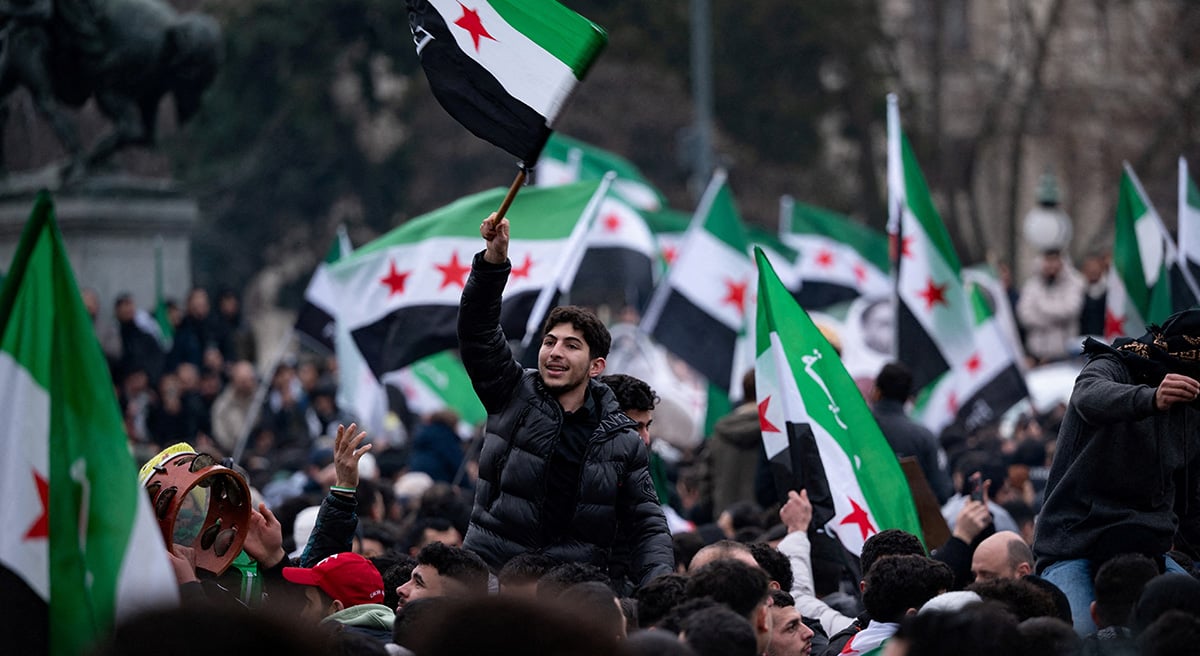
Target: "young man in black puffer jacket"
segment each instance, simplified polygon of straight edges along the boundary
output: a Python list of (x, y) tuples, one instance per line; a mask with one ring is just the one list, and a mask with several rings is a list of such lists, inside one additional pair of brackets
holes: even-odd
[(512, 267), (508, 257), (509, 221), (487, 218), (479, 229), (488, 246), (476, 256), (461, 301), (458, 324), (461, 357), (477, 394), (489, 413), (470, 525), (463, 546), (477, 553), (494, 570), (522, 552), (540, 552), (563, 561), (606, 565), (620, 523), (632, 542), (630, 578), (639, 585), (674, 569), (672, 543), (648, 468), (648, 454), (632, 420), (622, 413), (610, 388), (592, 379), (603, 372), (611, 339), (607, 329), (592, 312), (573, 306), (555, 308), (545, 322), (537, 369), (523, 369), (515, 360), (500, 325), (501, 295)]

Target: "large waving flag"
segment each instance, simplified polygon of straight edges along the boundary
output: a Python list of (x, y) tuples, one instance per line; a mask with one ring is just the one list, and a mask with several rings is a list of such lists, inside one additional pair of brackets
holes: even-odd
[(889, 226), (895, 241), (897, 355), (912, 370), (917, 400), (917, 418), (936, 433), (954, 420), (969, 428), (995, 421), (1005, 411), (1028, 395), (1013, 353), (978, 292), (967, 289), (962, 282), (961, 265), (944, 224), (936, 210), (912, 149), (902, 133), (894, 96), (888, 96), (888, 133)]
[(815, 445), (823, 474), (812, 469), (803, 473), (816, 516), (820, 516), (823, 503), (828, 505), (825, 528), (835, 534), (848, 551), (858, 556), (866, 539), (883, 529), (898, 528), (919, 536), (923, 535), (907, 482), (894, 454), (879, 429), (857, 387), (840, 362), (839, 356), (779, 279), (761, 250), (756, 251), (758, 273), (756, 386), (760, 421), (766, 454), (773, 463), (785, 465), (795, 456), (789, 452), (789, 443)]
[(1105, 318), (1105, 338), (1110, 340), (1123, 335), (1135, 336), (1144, 334), (1147, 324), (1163, 322), (1173, 311), (1172, 286), (1168, 270), (1176, 255), (1160, 217), (1145, 194), (1131, 167), (1126, 163), (1121, 177), (1116, 215), (1112, 264), (1108, 277)]
[[(339, 300), (336, 315), (351, 333), (359, 349), (377, 378), (429, 355), (457, 346), (456, 323), (459, 301), (475, 254), (485, 246), (479, 235), (479, 224), (498, 206), (506, 191), (501, 188), (470, 196), (403, 224), (329, 267), (329, 277)], [(539, 296), (545, 287), (563, 284), (563, 269), (579, 266), (566, 258), (568, 239), (604, 183), (584, 182), (562, 187), (529, 189), (517, 196), (509, 213), (515, 217), (509, 251), (513, 267), (503, 298), (502, 325), (509, 339), (522, 339)]]
[(85, 310), (55, 221), (49, 193), (40, 193), (0, 293), (0, 454), (0, 526), (0, 626), (7, 654), (83, 654), (121, 618), (154, 605), (178, 603), (177, 587), (159, 530), (137, 477), (107, 366)]
[(738, 337), (744, 333), (747, 319), (746, 313), (753, 301), (754, 268), (749, 257), (746, 233), (723, 171), (717, 171), (701, 201), (665, 280), (659, 284), (643, 318), (642, 329), (673, 353), (726, 392), (732, 388), (735, 371), (735, 351)]
[(892, 293), (886, 237), (848, 217), (794, 200), (786, 195), (781, 200), (780, 238), (801, 253), (797, 272), (801, 282), (795, 297), (806, 309), (818, 309), (864, 296), (884, 296)]
[(617, 175), (612, 188), (618, 196), (637, 209), (656, 211), (667, 205), (661, 192), (649, 183), (638, 168), (631, 162), (616, 154), (556, 133), (551, 135), (544, 148), (538, 161), (535, 184), (545, 186), (555, 186), (585, 180), (598, 180), (611, 170)]
[(410, 26), (418, 54), (433, 93), (449, 114), (478, 136), (498, 146), (533, 166), (568, 98), (606, 44), (607, 36), (600, 27), (552, 0), (407, 0)]

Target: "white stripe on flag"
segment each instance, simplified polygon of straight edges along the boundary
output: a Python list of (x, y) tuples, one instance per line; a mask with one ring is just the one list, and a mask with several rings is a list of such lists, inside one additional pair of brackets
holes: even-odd
[[(430, 0), (441, 15), (460, 49), (492, 74), (509, 93), (547, 119), (548, 126), (559, 112), (577, 81), (571, 68), (507, 23), (486, 1), (472, 2), (473, 6), (454, 0)], [(477, 49), (471, 33), (454, 23), (469, 11), (477, 12), (480, 22), (492, 39), (481, 37)]]
[[(49, 483), (49, 455), (50, 401), (48, 393), (7, 352), (0, 352), (0, 381), (11, 381), (11, 386), (0, 390), (0, 413), (5, 419), (0, 430), (0, 479), (0, 527), (0, 563), (20, 577), (42, 598), (49, 601), (50, 593), (49, 545), (46, 538), (24, 539), (28, 531), (41, 517), (40, 497), (34, 475), (35, 471)], [(18, 609), (4, 609), (12, 613)]]
[(746, 322), (736, 303), (725, 301), (733, 288), (740, 286), (741, 294), (747, 313), (753, 308), (750, 301), (755, 291), (756, 272), (752, 263), (745, 254), (734, 250), (705, 230), (698, 229), (685, 239), (683, 246), (687, 251), (687, 256), (676, 258), (669, 282), (674, 289), (700, 308), (737, 332), (741, 331)]
[[(420, 305), (458, 305), (463, 288), (456, 282), (447, 282), (447, 275), (437, 268), (456, 262), (459, 267), (470, 268), (474, 256), (481, 248), (480, 240), (461, 237), (436, 237), (411, 244), (395, 246), (363, 257), (336, 263), (329, 269), (332, 284), (339, 290), (338, 298), (342, 300), (336, 316), (352, 329), (372, 323), (401, 307)], [(514, 270), (505, 289), (505, 296), (532, 290), (539, 290), (551, 280), (565, 239), (540, 241), (514, 240), (510, 253)], [(392, 293), (391, 288), (382, 281), (389, 273), (394, 263), (397, 274), (404, 276), (403, 291)], [(514, 273), (527, 265), (528, 269), (525, 276)]]

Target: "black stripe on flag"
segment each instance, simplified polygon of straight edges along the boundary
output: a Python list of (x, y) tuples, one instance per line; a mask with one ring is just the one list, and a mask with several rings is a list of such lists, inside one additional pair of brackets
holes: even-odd
[(48, 608), (46, 602), (16, 573), (4, 566), (0, 566), (0, 610), (0, 635), (3, 635), (4, 653), (19, 654), (48, 654), (50, 633)]
[(787, 502), (789, 491), (807, 490), (812, 510), (811, 524), (820, 528), (836, 517), (836, 510), (829, 483), (810, 423), (787, 422), (786, 427), (788, 445), (769, 459), (769, 467), (781, 505)]
[[(351, 334), (365, 360), (377, 378), (407, 366), (427, 356), (458, 347), (457, 330), (458, 305), (443, 305), (404, 306), (372, 323), (353, 330)], [(501, 323), (508, 340), (520, 340), (524, 335), (526, 322), (536, 301), (537, 291), (531, 291), (506, 297), (502, 304)]]
[(911, 369), (913, 376), (913, 387), (914, 393), (922, 389), (948, 370), (949, 366), (936, 344), (904, 302), (899, 302), (898, 306), (897, 327), (897, 351), (900, 361)]
[(811, 310), (823, 309), (835, 304), (854, 300), (861, 295), (856, 288), (829, 282), (813, 280), (804, 280), (800, 288), (793, 291), (793, 296), (801, 307)]
[(999, 420), (1002, 414), (1018, 402), (1027, 397), (1028, 393), (1024, 377), (1015, 364), (1011, 364), (989, 381), (964, 403), (960, 405), (955, 424), (970, 434), (980, 427)]
[(449, 114), (477, 136), (513, 154), (532, 167), (550, 134), (545, 118), (529, 106), (510, 95), (492, 74), (460, 49), (444, 20), (428, 0), (408, 0), (409, 21), (419, 57), (434, 96)]
[(607, 306), (618, 310), (627, 306), (643, 310), (653, 290), (653, 263), (646, 254), (629, 248), (613, 247), (589, 247), (584, 255), (570, 291), (571, 303), (594, 307)]
[(731, 379), (737, 332), (714, 318), (678, 292), (671, 291), (652, 335), (658, 342), (687, 363), (728, 394)]
[(300, 310), (297, 317), (295, 328), (297, 332), (305, 341), (330, 353), (335, 352), (335, 331), (336, 325), (334, 317), (318, 306), (310, 302), (306, 302)]

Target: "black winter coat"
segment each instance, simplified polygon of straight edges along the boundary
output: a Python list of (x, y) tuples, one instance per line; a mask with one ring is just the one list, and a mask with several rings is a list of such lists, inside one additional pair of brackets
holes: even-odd
[(512, 264), (492, 265), (478, 254), (462, 296), (458, 324), (461, 357), (476, 392), (489, 414), (480, 461), (475, 501), (464, 547), (476, 552), (491, 568), (498, 568), (521, 552), (541, 552), (565, 562), (583, 562), (605, 567), (617, 533), (618, 521), (628, 528), (632, 553), (630, 578), (639, 583), (674, 570), (672, 543), (648, 468), (648, 452), (634, 429), (635, 423), (619, 411), (615, 396), (608, 387), (592, 379), (588, 387), (602, 420), (586, 446), (573, 517), (565, 531), (550, 532), (544, 524), (548, 466), (562, 433), (563, 411), (556, 398), (546, 390), (536, 369), (525, 370), (515, 361), (500, 325), (500, 298)]

